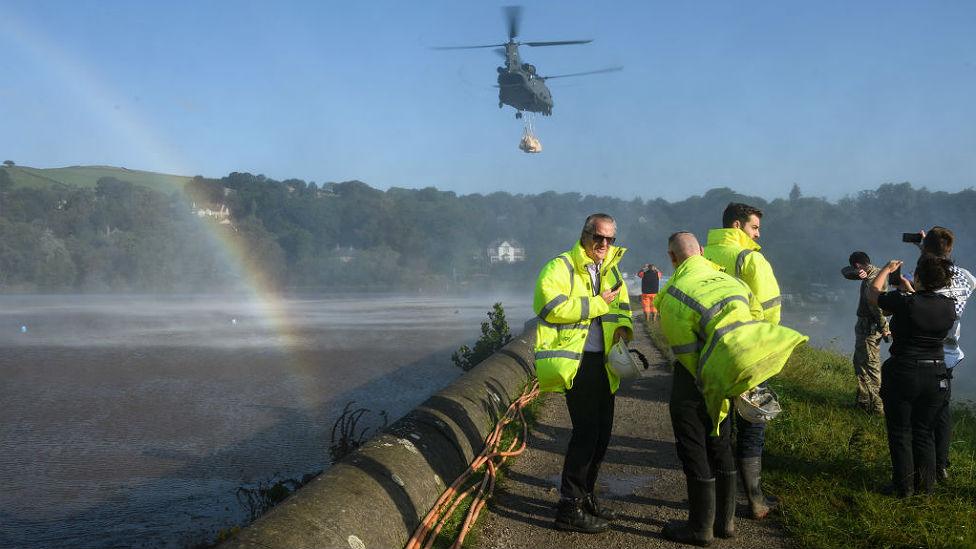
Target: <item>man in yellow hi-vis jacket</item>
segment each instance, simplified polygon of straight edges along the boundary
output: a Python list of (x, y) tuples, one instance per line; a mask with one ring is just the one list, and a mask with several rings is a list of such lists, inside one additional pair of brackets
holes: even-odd
[[(710, 229), (704, 252), (705, 258), (717, 264), (726, 272), (745, 282), (762, 307), (762, 320), (779, 325), (781, 312), (781, 299), (779, 286), (770, 264), (761, 253), (757, 241), (760, 235), (762, 211), (752, 206), (741, 203), (730, 203), (723, 212), (723, 229)], [(765, 424), (750, 422), (737, 414), (735, 418), (736, 435), (735, 450), (738, 468), (744, 484), (744, 490), (749, 501), (751, 517), (755, 519), (765, 518), (772, 508), (761, 488), (761, 472), (764, 444)]]
[(711, 543), (713, 536), (732, 537), (734, 532), (735, 484), (736, 472), (730, 444), (729, 399), (755, 387), (780, 371), (795, 347), (806, 341), (806, 337), (790, 329), (763, 321), (761, 304), (742, 281), (721, 271), (720, 267), (704, 258), (698, 241), (691, 233), (679, 232), (669, 238), (669, 253), (676, 271), (654, 301), (660, 313), (662, 330), (676, 359), (670, 405), (670, 412), (677, 450), (686, 478), (690, 508), (688, 522), (669, 522), (662, 532), (670, 540), (701, 545)]
[(609, 366), (607, 357), (613, 343), (622, 338), (630, 340), (633, 334), (629, 296), (617, 264), (627, 250), (615, 246), (616, 226), (614, 219), (607, 214), (593, 214), (586, 219), (580, 239), (573, 248), (551, 260), (542, 268), (537, 281), (534, 298), (534, 310), (539, 317), (536, 334), (535, 361), (537, 375), (542, 391), (564, 392), (573, 430), (563, 467), (560, 498), (555, 525), (559, 529), (595, 533), (605, 531), (617, 513), (599, 504), (594, 492), (597, 475), (610, 440), (614, 409), (614, 396), (620, 381)]

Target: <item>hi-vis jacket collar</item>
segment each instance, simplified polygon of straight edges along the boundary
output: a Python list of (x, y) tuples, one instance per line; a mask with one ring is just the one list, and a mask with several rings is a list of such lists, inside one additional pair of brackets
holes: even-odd
[(743, 231), (737, 228), (719, 228), (715, 229), (710, 229), (708, 233), (707, 242), (707, 246), (737, 246), (741, 248), (757, 251), (761, 249), (760, 245)]
[[(577, 241), (570, 251), (571, 259), (574, 265), (581, 274), (585, 274), (585, 265), (595, 263), (586, 253), (580, 241)], [(627, 252), (626, 248), (611, 245), (605, 258), (601, 266), (601, 274), (609, 272), (610, 268), (618, 264), (622, 257)]]
[(690, 257), (689, 257), (678, 266), (670, 277), (672, 279), (679, 279), (684, 272), (694, 268), (700, 268), (700, 265), (705, 264), (717, 271), (723, 271), (722, 267), (717, 264), (710, 261), (701, 255), (695, 255)]

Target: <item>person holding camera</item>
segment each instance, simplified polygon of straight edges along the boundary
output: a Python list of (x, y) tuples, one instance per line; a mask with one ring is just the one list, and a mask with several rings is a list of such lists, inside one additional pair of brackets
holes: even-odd
[[(976, 288), (976, 278), (966, 269), (953, 264), (951, 282), (944, 288), (936, 291), (955, 300), (955, 310), (957, 319), (943, 343), (946, 366), (948, 372), (946, 398), (944, 404), (937, 415), (934, 426), (934, 434), (936, 453), (936, 479), (940, 482), (948, 481), (948, 468), (950, 464), (948, 457), (952, 426), (950, 410), (951, 384), (954, 369), (963, 359), (965, 355), (959, 344), (961, 330), (960, 319), (964, 311), (966, 303)], [(915, 243), (921, 248), (922, 252), (950, 259), (954, 243), (954, 233), (945, 227), (934, 226), (928, 232), (922, 231), (916, 234), (908, 233), (903, 234), (903, 241)]]
[[(867, 301), (892, 316), (890, 358), (882, 365), (880, 394), (883, 402), (892, 466), (892, 492), (899, 497), (930, 492), (935, 480), (935, 451), (932, 425), (947, 397), (948, 384), (943, 342), (956, 319), (955, 300), (936, 292), (950, 284), (953, 264), (947, 258), (924, 253), (918, 261), (915, 272), (917, 291), (901, 273), (902, 260), (891, 260), (878, 274), (868, 289)], [(882, 293), (886, 282), (898, 286), (897, 290)]]
[[(843, 268), (841, 272), (846, 279), (861, 281), (860, 296), (856, 314), (854, 354), (852, 360), (858, 384), (856, 405), (869, 413), (883, 415), (884, 411), (882, 401), (879, 394), (881, 382), (880, 341), (890, 336), (888, 320), (876, 304), (872, 305), (867, 298), (868, 290), (882, 270), (872, 264), (869, 257), (864, 251), (855, 251), (849, 257), (849, 266)], [(881, 291), (887, 290), (886, 280), (883, 276)]]

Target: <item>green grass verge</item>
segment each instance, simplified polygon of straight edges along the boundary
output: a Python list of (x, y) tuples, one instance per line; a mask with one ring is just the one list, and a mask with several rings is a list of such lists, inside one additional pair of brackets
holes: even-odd
[[(439, 549), (445, 549), (451, 546), (457, 538), (466, 515), (470, 507), (472, 500), (469, 496), (457, 507), (440, 532), (432, 547)], [(543, 404), (544, 395), (540, 395), (534, 399), (523, 409), (523, 413), (530, 430), (537, 422), (537, 418)], [(521, 423), (515, 421), (508, 424), (503, 431), (500, 448), (508, 448), (515, 437), (521, 437)], [(484, 516), (484, 510), (471, 528), (461, 547), (470, 547), (478, 544), (481, 533), (480, 524)], [(506, 460), (496, 473), (496, 483), (495, 490), (498, 490), (500, 484), (504, 482), (507, 471), (519, 456), (515, 456)], [(481, 472), (474, 474), (460, 490), (460, 492), (472, 485), (480, 484), (484, 477), (484, 468)], [(522, 390), (528, 387), (532, 379)]]
[(852, 364), (847, 357), (834, 352), (803, 346), (796, 351), (781, 374), (771, 381), (771, 385), (780, 396), (785, 411), (768, 427), (764, 471), (766, 489), (780, 497), (782, 504), (781, 518), (788, 533), (800, 547), (839, 548), (912, 547), (975, 547), (976, 541), (976, 423), (972, 410), (961, 406), (954, 407), (955, 430), (951, 456), (951, 481), (933, 494), (898, 499), (878, 493), (878, 488), (890, 480), (890, 460), (883, 417), (866, 414), (854, 406), (856, 387)]

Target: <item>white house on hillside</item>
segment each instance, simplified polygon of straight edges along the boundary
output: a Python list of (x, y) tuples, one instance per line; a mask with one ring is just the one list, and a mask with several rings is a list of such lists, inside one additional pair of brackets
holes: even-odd
[(198, 207), (195, 203), (192, 203), (191, 212), (201, 218), (208, 217), (213, 219), (223, 225), (232, 225), (230, 217), (230, 212), (226, 205), (222, 204), (218, 205), (203, 205)]
[(509, 263), (519, 262), (525, 260), (525, 250), (516, 240), (497, 240), (488, 247), (488, 257), (490, 263), (504, 262)]

